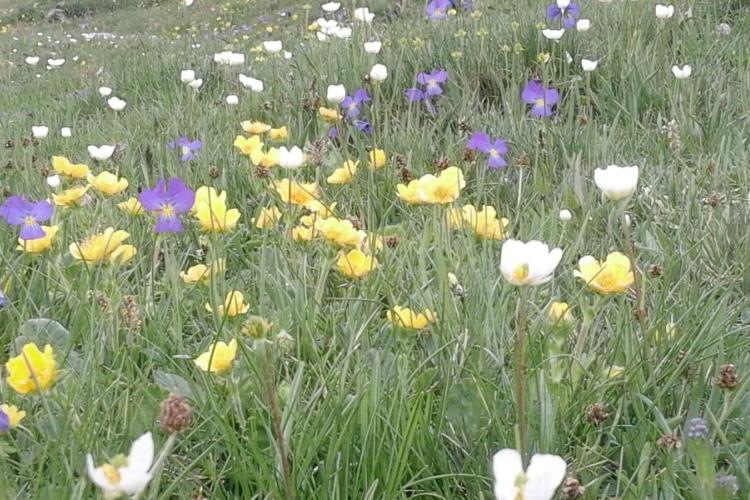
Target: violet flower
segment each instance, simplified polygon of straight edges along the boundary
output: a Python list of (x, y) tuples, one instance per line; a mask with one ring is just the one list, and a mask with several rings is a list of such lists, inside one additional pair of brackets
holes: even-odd
[(503, 156), (508, 152), (507, 142), (503, 139), (497, 139), (493, 142), (486, 133), (480, 132), (475, 132), (471, 137), (467, 145), (467, 149), (477, 150), (488, 155), (488, 167), (494, 170), (507, 167), (507, 162)]
[(575, 27), (581, 12), (580, 6), (576, 3), (571, 1), (568, 6), (563, 8), (559, 7), (556, 1), (553, 1), (547, 8), (547, 19), (552, 22), (561, 20), (564, 28), (571, 29)]
[(371, 99), (369, 95), (365, 89), (361, 88), (355, 92), (353, 96), (348, 96), (342, 101), (341, 105), (345, 112), (347, 118), (355, 118), (360, 114), (360, 110), (359, 106), (363, 103), (370, 101)]
[(359, 131), (364, 133), (368, 135), (372, 135), (372, 127), (371, 123), (365, 120), (354, 120), (353, 124)]
[(7, 432), (10, 427), (10, 419), (8, 415), (2, 410), (0, 410), (0, 434), (3, 433)]
[(409, 88), (405, 90), (405, 95), (409, 101), (409, 102), (413, 102), (420, 101), (425, 99), (425, 95), (423, 91), (417, 88)]
[(169, 232), (179, 232), (183, 230), (179, 215), (190, 211), (195, 201), (195, 193), (187, 187), (181, 179), (174, 177), (167, 182), (161, 178), (153, 189), (142, 191), (138, 199), (146, 211), (157, 212), (158, 217), (154, 231), (158, 233)]
[(435, 69), (429, 73), (420, 72), (417, 76), (417, 82), (425, 87), (424, 93), (428, 96), (431, 97), (442, 95), (443, 91), (442, 84), (446, 82), (448, 77), (447, 71), (440, 69)]
[(427, 16), (433, 20), (441, 20), (447, 18), (447, 11), (452, 8), (453, 8), (453, 4), (452, 0), (431, 0), (426, 7)]
[(0, 207), (0, 216), (9, 224), (15, 226), (21, 226), (19, 237), (25, 240), (34, 240), (44, 238), (46, 235), (39, 222), (44, 222), (50, 219), (54, 211), (53, 205), (49, 202), (45, 200), (35, 202), (29, 201), (20, 196), (10, 196)]
[(192, 140), (188, 139), (188, 137), (183, 135), (174, 141), (170, 141), (167, 145), (171, 150), (178, 150), (181, 154), (180, 161), (189, 161), (197, 158), (197, 152), (204, 146), (200, 139)]
[(559, 102), (559, 93), (557, 89), (544, 87), (540, 80), (529, 80), (521, 93), (521, 97), (524, 102), (532, 105), (531, 111), (531, 115), (537, 117), (550, 117), (553, 113), (553, 107)]

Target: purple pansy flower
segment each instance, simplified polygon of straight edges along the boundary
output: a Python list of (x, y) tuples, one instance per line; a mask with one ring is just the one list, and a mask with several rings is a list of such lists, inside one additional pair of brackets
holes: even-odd
[(447, 18), (447, 11), (454, 6), (452, 0), (431, 0), (426, 7), (426, 11), (429, 18), (435, 20), (439, 20)]
[(181, 154), (180, 161), (189, 161), (197, 158), (197, 153), (203, 146), (202, 141), (198, 139), (194, 140), (190, 140), (188, 137), (183, 135), (174, 141), (172, 141), (167, 144), (170, 149), (174, 150), (178, 149)]
[(503, 155), (507, 154), (508, 150), (507, 144), (504, 139), (497, 139), (492, 141), (486, 133), (480, 132), (475, 132), (471, 137), (467, 144), (467, 148), (473, 150), (477, 150), (488, 155), (488, 166), (492, 169), (499, 169), (508, 165)]
[(190, 211), (195, 201), (195, 193), (187, 187), (181, 179), (174, 177), (167, 182), (163, 179), (159, 180), (155, 188), (141, 192), (139, 199), (145, 210), (157, 212), (158, 216), (154, 232), (160, 233), (167, 232), (181, 232), (183, 228), (178, 214)]
[(547, 117), (552, 115), (554, 106), (559, 102), (559, 93), (557, 89), (544, 87), (540, 80), (529, 80), (521, 93), (522, 100), (526, 103), (532, 105), (531, 111), (531, 115), (537, 117)]
[(347, 118), (356, 118), (360, 113), (359, 106), (363, 103), (371, 100), (369, 95), (365, 89), (361, 88), (355, 92), (353, 96), (348, 96), (342, 101), (341, 105), (346, 114)]
[(0, 433), (4, 433), (7, 432), (10, 427), (10, 419), (8, 415), (2, 410), (0, 410)]
[(41, 222), (45, 222), (51, 218), (54, 211), (53, 205), (49, 202), (45, 200), (35, 202), (29, 201), (20, 196), (10, 196), (0, 207), (0, 216), (9, 224), (15, 226), (21, 226), (19, 237), (25, 240), (34, 240), (42, 238), (47, 235), (40, 225)]
[(424, 93), (430, 97), (441, 96), (443, 92), (442, 85), (447, 79), (448, 75), (447, 71), (440, 69), (435, 69), (429, 73), (420, 72), (417, 76), (417, 82), (425, 87)]
[(570, 2), (567, 7), (562, 8), (558, 6), (556, 1), (547, 6), (547, 19), (550, 21), (556, 21), (561, 20), (564, 28), (571, 29), (575, 27), (578, 18), (581, 12), (580, 6), (574, 2)]
[(425, 99), (425, 95), (423, 91), (417, 88), (409, 88), (405, 90), (405, 95), (410, 102), (420, 101)]
[(365, 120), (354, 120), (353, 124), (359, 131), (369, 135), (372, 134), (372, 127), (371, 123)]

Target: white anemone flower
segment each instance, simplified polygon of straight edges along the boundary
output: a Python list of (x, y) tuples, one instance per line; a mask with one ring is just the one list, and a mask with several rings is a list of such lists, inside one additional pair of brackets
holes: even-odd
[(544, 37), (550, 40), (557, 41), (561, 39), (565, 32), (565, 29), (543, 29), (542, 33)]
[(262, 81), (245, 75), (243, 74), (239, 74), (239, 78), (240, 84), (244, 87), (249, 89), (253, 92), (262, 92), (264, 89), (264, 85)]
[(676, 78), (681, 80), (686, 79), (690, 77), (692, 73), (692, 66), (687, 64), (680, 67), (677, 65), (673, 65), (671, 69), (673, 74)]
[(369, 75), (371, 80), (375, 82), (381, 82), (387, 79), (388, 75), (388, 70), (386, 66), (382, 64), (375, 64), (371, 69)]
[(46, 138), (48, 135), (49, 131), (49, 127), (45, 126), (32, 126), (32, 136), (35, 138)]
[(110, 96), (112, 92), (112, 88), (104, 86), (98, 88), (98, 91), (101, 97), (106, 97)]
[(108, 98), (107, 102), (110, 108), (116, 111), (120, 111), (124, 109), (127, 105), (126, 101), (123, 100), (115, 96)]
[(326, 97), (328, 102), (334, 104), (339, 104), (346, 98), (346, 93), (345, 86), (341, 84), (337, 85), (328, 85)]
[(354, 18), (358, 21), (364, 22), (369, 24), (374, 20), (375, 14), (370, 12), (368, 7), (364, 7), (354, 9)]
[(134, 441), (127, 457), (120, 455), (114, 458), (111, 462), (95, 467), (93, 458), (89, 453), (86, 458), (88, 476), (104, 493), (106, 497), (113, 498), (123, 494), (132, 496), (138, 494), (144, 490), (152, 478), (152, 473), (148, 471), (152, 466), (154, 458), (154, 443), (151, 433), (147, 432)]
[(228, 95), (226, 98), (226, 103), (231, 106), (238, 105), (239, 103), (239, 99), (237, 95)]
[(521, 455), (515, 449), (504, 449), (497, 452), (493, 458), (493, 471), (495, 478), (494, 494), (497, 500), (551, 500), (566, 474), (566, 462), (560, 457), (555, 455), (535, 454), (531, 459), (528, 467), (524, 472)]
[(668, 19), (673, 17), (674, 13), (674, 5), (665, 5), (657, 4), (655, 7), (655, 16), (660, 19)]
[(579, 19), (576, 23), (576, 30), (580, 32), (584, 32), (589, 31), (589, 30), (591, 26), (591, 21), (588, 19)]
[(195, 79), (191, 81), (187, 84), (187, 85), (193, 89), (197, 90), (200, 89), (203, 84), (203, 79)]
[(366, 53), (373, 54), (378, 54), (380, 51), (382, 47), (382, 42), (378, 41), (370, 41), (364, 43), (364, 49)]
[(597, 186), (602, 192), (605, 197), (614, 201), (624, 199), (630, 196), (636, 191), (639, 174), (639, 166), (621, 167), (617, 165), (610, 165), (603, 169), (597, 168), (594, 173), (594, 179)]
[(548, 245), (540, 241), (534, 240), (527, 242), (511, 239), (504, 241), (501, 252), (500, 270), (506, 280), (515, 285), (529, 285), (534, 286), (543, 284), (551, 280), (564, 252), (559, 248), (549, 249)]
[(196, 75), (194, 70), (189, 69), (187, 70), (182, 70), (180, 74), (180, 78), (181, 82), (185, 83), (189, 83), (195, 80), (196, 79)]
[(25, 58), (25, 62), (29, 65), (36, 65), (40, 61), (40, 57), (34, 56), (30, 56)]
[(323, 11), (330, 13), (338, 11), (341, 5), (341, 3), (337, 2), (330, 2), (323, 4), (321, 7)]
[(60, 67), (65, 63), (65, 59), (63, 58), (59, 58), (55, 59), (48, 59), (47, 62), (48, 66), (52, 68), (56, 68)]
[(264, 41), (262, 44), (265, 51), (273, 54), (278, 53), (282, 51), (282, 42), (278, 40), (272, 41)]
[(111, 158), (116, 148), (114, 145), (104, 145), (100, 146), (90, 145), (86, 148), (91, 158), (97, 161), (105, 161)]
[(598, 64), (598, 60), (594, 60), (586, 59), (585, 58), (581, 60), (581, 64), (583, 71), (588, 72), (592, 72), (597, 69)]
[(290, 170), (297, 169), (303, 166), (305, 162), (305, 156), (301, 148), (294, 146), (288, 149), (283, 146), (278, 148), (279, 150), (279, 166)]
[(61, 136), (64, 138), (68, 138), (72, 137), (72, 129), (69, 127), (62, 127), (60, 131)]

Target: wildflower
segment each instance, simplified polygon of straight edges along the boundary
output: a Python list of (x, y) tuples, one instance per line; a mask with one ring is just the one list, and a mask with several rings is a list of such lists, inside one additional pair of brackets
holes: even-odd
[(453, 202), (459, 197), (461, 189), (466, 185), (462, 171), (456, 167), (449, 167), (444, 170), (436, 177), (428, 174), (419, 179), (419, 184), (421, 192), (420, 196), (427, 204), (444, 204)]
[(340, 8), (341, 4), (338, 2), (328, 2), (324, 4), (320, 7), (326, 12), (330, 12), (329, 13), (335, 12)]
[(705, 439), (708, 437), (709, 431), (706, 421), (700, 417), (694, 417), (687, 422), (685, 429), (685, 434), (688, 439), (697, 440)]
[(349, 220), (342, 220), (335, 217), (329, 217), (318, 221), (313, 225), (316, 231), (327, 240), (340, 246), (350, 246), (359, 247), (363, 242), (367, 236), (365, 232), (354, 227), (354, 224)]
[(420, 72), (417, 76), (417, 82), (424, 87), (424, 95), (430, 98), (438, 96), (443, 94), (443, 90), (442, 85), (447, 81), (448, 75), (447, 71), (440, 69), (435, 69), (428, 73)]
[(563, 252), (560, 248), (550, 250), (547, 244), (534, 240), (525, 243), (517, 240), (510, 239), (504, 242), (501, 252), (500, 269), (505, 279), (513, 285), (527, 285), (536, 286), (550, 281), (561, 259)]
[(269, 229), (275, 227), (282, 215), (279, 209), (274, 206), (261, 209), (259, 215), (251, 220), (255, 227), (259, 229)]
[(6, 364), (6, 369), (8, 373), (7, 382), (15, 391), (21, 394), (26, 394), (37, 391), (46, 391), (57, 378), (59, 374), (54, 356), (54, 351), (51, 345), (46, 344), (42, 353), (35, 343), (26, 343), (18, 356), (11, 358)]
[(515, 500), (521, 498), (531, 500), (551, 500), (557, 488), (565, 477), (566, 469), (566, 463), (561, 457), (554, 455), (537, 454), (533, 455), (526, 470), (524, 471), (521, 455), (515, 449), (504, 449), (497, 452), (493, 458), (493, 471), (495, 479), (494, 493), (497, 500)]
[(258, 135), (263, 134), (267, 132), (271, 129), (271, 126), (265, 123), (258, 121), (250, 121), (249, 120), (241, 122), (241, 126), (244, 132), (254, 135)]
[(250, 157), (252, 163), (257, 166), (268, 168), (275, 166), (279, 163), (280, 155), (278, 148), (269, 148), (265, 151), (259, 148), (252, 151)]
[[(225, 316), (232, 317), (246, 313), (249, 309), (249, 305), (244, 302), (244, 296), (242, 292), (234, 290), (227, 293), (224, 303), (218, 306), (216, 312), (221, 316)], [(210, 303), (206, 303), (205, 308), (210, 312), (214, 312), (214, 311)]]
[(572, 313), (572, 307), (564, 302), (553, 301), (549, 308), (547, 315), (547, 321), (553, 325), (568, 324), (572, 323), (575, 319)]
[(674, 5), (665, 5), (657, 4), (655, 7), (655, 16), (660, 19), (667, 19), (671, 18), (674, 14)]
[(282, 48), (282, 42), (277, 40), (272, 41), (265, 41), (261, 44), (266, 52), (273, 54), (281, 52)]
[(40, 57), (36, 56), (29, 56), (25, 58), (25, 62), (29, 65), (33, 66), (37, 64), (40, 60)]
[(342, 251), (339, 255), (336, 263), (339, 271), (344, 274), (350, 277), (355, 278), (363, 277), (371, 271), (378, 267), (378, 260), (374, 256), (366, 254), (358, 249), (353, 249), (345, 253)]
[(162, 430), (170, 434), (182, 432), (190, 427), (191, 421), (192, 409), (187, 400), (183, 397), (175, 393), (171, 393), (168, 398), (163, 401), (161, 405), (161, 411), (159, 420)]
[(18, 407), (14, 405), (4, 404), (0, 405), (0, 409), (6, 416), (8, 421), (7, 423), (10, 428), (14, 428), (20, 425), (20, 422), (26, 417), (26, 412), (18, 409)]
[(717, 491), (717, 496), (721, 495), (720, 497), (726, 498), (730, 498), (734, 496), (739, 490), (739, 486), (737, 477), (733, 475), (717, 475), (715, 481), (715, 487)]
[(262, 148), (263, 144), (260, 137), (256, 135), (254, 135), (249, 138), (240, 135), (236, 137), (236, 138), (233, 144), (236, 148), (238, 148), (243, 155), (251, 156), (253, 152)]
[(46, 126), (32, 126), (32, 136), (35, 138), (45, 138), (47, 137), (49, 132), (49, 128)]
[(508, 150), (506, 141), (502, 139), (497, 139), (493, 142), (488, 135), (482, 132), (475, 132), (471, 137), (467, 145), (467, 149), (474, 150), (478, 150), (488, 155), (488, 166), (492, 169), (499, 169), (507, 166), (507, 162), (503, 156), (507, 154)]
[(240, 84), (245, 88), (247, 88), (256, 93), (264, 91), (264, 83), (260, 80), (247, 76), (243, 74), (240, 74), (239, 77)]
[(105, 97), (106, 97), (110, 96), (112, 92), (112, 88), (104, 86), (102, 86), (98, 88), (98, 92), (100, 96)]
[(28, 241), (44, 238), (46, 234), (40, 223), (50, 219), (54, 211), (52, 204), (45, 200), (35, 202), (29, 201), (20, 196), (10, 196), (0, 207), (0, 216), (9, 224), (15, 226), (20, 226), (19, 237)]
[(70, 127), (62, 127), (60, 133), (63, 138), (68, 138), (72, 137), (72, 131)]
[(245, 55), (241, 53), (235, 53), (231, 51), (222, 51), (213, 55), (213, 60), (218, 64), (222, 65), (237, 66), (245, 64)]
[(481, 210), (477, 211), (473, 205), (466, 205), (461, 210), (460, 216), (462, 220), (462, 224), (472, 230), (476, 236), (480, 238), (500, 240), (506, 237), (506, 233), (505, 229), (509, 224), (509, 220), (505, 217), (498, 219), (495, 208), (490, 206), (483, 206)]
[(92, 455), (88, 454), (86, 458), (88, 475), (92, 482), (102, 489), (106, 498), (115, 498), (121, 495), (136, 495), (143, 491), (152, 477), (151, 469), (154, 458), (154, 445), (151, 433), (147, 432), (134, 441), (127, 457), (118, 454), (111, 462), (95, 467)]
[(115, 111), (119, 111), (123, 110), (126, 106), (127, 105), (126, 101), (123, 100), (117, 97), (112, 96), (114, 97), (110, 97), (107, 101), (109, 107)]
[(369, 161), (369, 165), (371, 169), (378, 169), (384, 166), (387, 160), (385, 151), (381, 149), (373, 149), (368, 153)]
[(354, 19), (369, 24), (374, 20), (375, 14), (370, 12), (368, 7), (364, 7), (362, 8), (358, 8), (354, 9)]
[(574, 271), (574, 275), (586, 282), (587, 286), (598, 293), (607, 294), (624, 293), (634, 283), (634, 277), (629, 258), (619, 252), (613, 252), (608, 255), (605, 261), (597, 261), (593, 256), (587, 256), (580, 258), (578, 265), (580, 270)]
[(195, 193), (186, 186), (181, 179), (174, 177), (167, 182), (163, 179), (159, 180), (156, 186), (152, 189), (141, 192), (139, 200), (145, 210), (159, 213), (155, 229), (156, 233), (169, 232), (181, 232), (183, 228), (178, 215), (189, 211), (193, 206), (195, 199)]
[(446, 18), (448, 10), (452, 8), (453, 4), (452, 0), (431, 0), (426, 7), (427, 16), (433, 20), (441, 20)]
[(282, 141), (288, 138), (288, 130), (286, 126), (278, 128), (272, 128), (268, 130), (268, 137), (272, 140), (278, 141)]
[(217, 259), (216, 261), (212, 262), (209, 265), (199, 264), (189, 267), (186, 272), (180, 272), (180, 278), (187, 284), (206, 283), (215, 275), (220, 275), (224, 273), (225, 269), (225, 259)]
[(84, 195), (87, 193), (89, 186), (76, 186), (63, 191), (58, 194), (54, 194), (52, 197), (54, 203), (59, 206), (68, 207), (72, 207), (81, 204), (84, 199)]
[(204, 145), (200, 139), (192, 140), (183, 135), (177, 139), (168, 143), (168, 147), (173, 150), (177, 150), (181, 154), (180, 159), (182, 161), (188, 161), (197, 159), (197, 153)]
[(388, 75), (388, 70), (386, 66), (382, 64), (375, 64), (371, 69), (369, 75), (371, 80), (375, 82), (381, 82), (387, 79)]
[(553, 41), (557, 41), (561, 39), (565, 32), (565, 29), (557, 29), (559, 30), (551, 29), (542, 29), (542, 35), (546, 38)]
[(57, 189), (61, 184), (61, 178), (56, 174), (47, 177), (46, 181), (49, 187), (53, 189)]
[(360, 113), (360, 105), (371, 100), (369, 95), (366, 90), (361, 88), (356, 91), (352, 96), (346, 96), (341, 105), (346, 114), (347, 118), (351, 119), (357, 117)]
[(314, 226), (299, 225), (292, 228), (291, 232), (291, 236), (294, 241), (311, 241), (315, 236), (317, 232)]
[(297, 169), (303, 166), (305, 162), (305, 156), (302, 150), (298, 147), (294, 146), (289, 149), (283, 146), (278, 149), (278, 164), (283, 168), (291, 170)]
[(302, 183), (288, 179), (283, 179), (280, 181), (273, 181), (274, 188), (284, 203), (303, 206), (309, 203), (316, 201), (320, 196), (320, 192), (317, 183)]
[(344, 85), (329, 85), (327, 89), (326, 99), (329, 103), (336, 104), (340, 104), (346, 97), (346, 91)]
[(84, 164), (74, 164), (64, 157), (57, 156), (53, 156), (51, 161), (53, 169), (59, 174), (72, 179), (85, 179), (90, 173), (89, 167)]
[(563, 26), (567, 29), (575, 28), (576, 22), (581, 12), (580, 6), (576, 3), (569, 0), (557, 0), (547, 7), (547, 19), (552, 22), (557, 21), (561, 21)]
[(532, 105), (531, 111), (531, 115), (537, 117), (548, 117), (552, 115), (554, 106), (559, 102), (559, 93), (557, 89), (544, 87), (540, 80), (529, 80), (523, 90), (521, 96), (524, 102)]
[[(97, 161), (105, 161), (111, 158), (116, 148), (114, 145), (103, 145), (98, 147), (93, 145), (88, 145), (87, 150), (91, 158)], [(54, 157), (53, 159), (53, 165), (54, 163)]]
[(65, 59), (63, 58), (51, 58), (47, 60), (48, 68), (56, 68), (60, 67), (65, 63)]
[(326, 179), (329, 184), (348, 184), (353, 178), (356, 173), (359, 162), (357, 161), (347, 160)]
[(112, 196), (120, 193), (128, 188), (128, 181), (124, 178), (118, 178), (116, 175), (109, 172), (103, 172), (95, 176), (89, 174), (87, 178), (90, 186), (101, 193)]
[(189, 87), (195, 90), (199, 90), (203, 84), (203, 79), (196, 79), (188, 83)]
[(591, 21), (588, 19), (579, 19), (576, 23), (576, 30), (580, 32), (585, 32), (589, 30), (591, 26)]
[(598, 60), (593, 60), (585, 59), (585, 58), (581, 60), (581, 64), (582, 68), (585, 72), (592, 72), (597, 68), (598, 64)]
[(382, 47), (382, 42), (378, 41), (370, 41), (364, 43), (364, 49), (366, 53), (373, 54), (378, 54), (380, 51)]
[(118, 208), (129, 214), (134, 216), (139, 215), (143, 212), (143, 207), (138, 199), (134, 197), (132, 197), (127, 200), (118, 204)]
[(231, 369), (236, 357), (237, 347), (237, 343), (236, 339), (232, 339), (228, 344), (224, 342), (220, 341), (210, 345), (207, 350), (195, 359), (194, 362), (202, 371), (219, 374), (223, 373)]
[(319, 107), (319, 114), (323, 120), (329, 123), (334, 123), (340, 121), (341, 116), (337, 110), (323, 107)]
[(601, 169), (597, 168), (594, 173), (594, 179), (597, 186), (602, 192), (607, 199), (615, 201), (624, 199), (629, 197), (636, 191), (639, 173), (639, 166), (621, 167), (614, 165), (610, 165), (605, 169)]
[(687, 64), (681, 67), (676, 65), (672, 66), (671, 70), (675, 78), (682, 80), (682, 79), (686, 79), (690, 77), (692, 73), (692, 66)]
[(227, 209), (226, 202), (226, 192), (217, 193), (215, 189), (207, 186), (202, 186), (195, 194), (194, 202), (190, 210), (196, 217), (204, 230), (216, 232), (232, 231), (236, 226), (241, 215), (237, 209)]
[(180, 79), (182, 83), (189, 83), (195, 80), (196, 79), (196, 75), (194, 70), (182, 70), (180, 74)]
[(421, 330), (425, 328), (435, 321), (436, 317), (435, 313), (428, 309), (418, 312), (406, 307), (395, 306), (387, 312), (387, 317), (390, 322), (395, 325), (406, 329)]
[(59, 226), (56, 225), (52, 226), (40, 226), (45, 235), (40, 238), (28, 240), (18, 237), (18, 243), (17, 250), (32, 254), (38, 254), (42, 253), (51, 247), (56, 239), (56, 235), (59, 230)]
[(131, 235), (127, 232), (122, 230), (115, 231), (111, 226), (102, 233), (98, 233), (81, 242), (70, 244), (69, 249), (72, 256), (77, 260), (81, 260), (86, 263), (98, 263), (107, 260), (114, 263), (123, 264), (130, 260), (136, 253), (135, 247), (131, 245), (126, 245), (122, 243)]
[(561, 209), (558, 216), (559, 220), (565, 222), (572, 220), (572, 213), (567, 209)]

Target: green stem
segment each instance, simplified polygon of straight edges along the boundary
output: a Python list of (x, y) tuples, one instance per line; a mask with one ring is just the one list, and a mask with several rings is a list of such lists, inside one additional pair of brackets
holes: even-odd
[(525, 376), (526, 366), (525, 360), (527, 320), (527, 302), (526, 289), (521, 287), (516, 312), (516, 352), (515, 371), (516, 393), (518, 417), (517, 420), (519, 452), (523, 458), (527, 450), (526, 398)]

